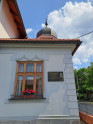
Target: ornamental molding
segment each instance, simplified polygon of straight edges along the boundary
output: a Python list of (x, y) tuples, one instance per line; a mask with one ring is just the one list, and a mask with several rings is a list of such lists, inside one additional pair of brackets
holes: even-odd
[(48, 61), (49, 59), (50, 58), (46, 55), (35, 55), (21, 54), (15, 54), (10, 57), (10, 61)]
[(34, 57), (30, 58), (27, 58), (25, 55), (22, 57), (14, 59), (17, 61), (43, 61), (45, 59), (43, 58), (39, 58), (36, 54)]

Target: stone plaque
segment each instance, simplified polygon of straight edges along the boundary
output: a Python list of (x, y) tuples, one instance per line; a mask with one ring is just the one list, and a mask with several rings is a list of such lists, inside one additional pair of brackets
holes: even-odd
[(48, 72), (48, 81), (63, 81), (63, 72)]

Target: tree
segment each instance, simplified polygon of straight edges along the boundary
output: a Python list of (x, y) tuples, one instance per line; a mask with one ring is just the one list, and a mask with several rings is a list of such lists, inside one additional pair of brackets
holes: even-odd
[(92, 100), (93, 88), (93, 62), (89, 63), (91, 64), (88, 68), (87, 81), (87, 88), (86, 89), (89, 95), (90, 100)]
[(86, 69), (87, 68), (82, 68), (78, 70), (75, 69), (74, 72), (75, 77), (76, 89), (79, 99), (79, 100), (81, 99), (85, 100), (89, 100), (92, 101), (93, 99), (93, 62), (89, 63), (92, 64)]
[(77, 70), (75, 68), (74, 72), (75, 76), (75, 80), (77, 92), (79, 99), (80, 100), (81, 95), (82, 97), (86, 96), (86, 87), (85, 86), (87, 82), (87, 69), (85, 68), (84, 68)]

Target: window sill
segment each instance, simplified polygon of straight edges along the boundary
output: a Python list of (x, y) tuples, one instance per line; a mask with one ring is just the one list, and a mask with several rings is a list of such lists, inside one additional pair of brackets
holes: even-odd
[(45, 100), (46, 98), (41, 97), (43, 96), (36, 96), (32, 95), (32, 96), (25, 95), (23, 96), (16, 96), (9, 99), (8, 98), (9, 101), (14, 100)]

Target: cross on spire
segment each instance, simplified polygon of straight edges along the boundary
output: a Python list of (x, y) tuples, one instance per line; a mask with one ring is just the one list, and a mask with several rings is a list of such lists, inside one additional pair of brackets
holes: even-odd
[(46, 28), (48, 25), (47, 19), (48, 21), (47, 17), (45, 22)]

